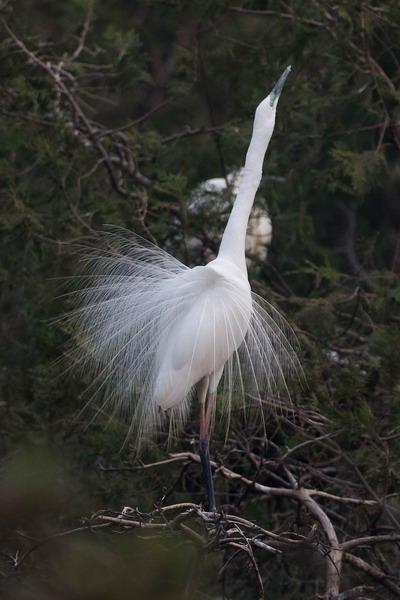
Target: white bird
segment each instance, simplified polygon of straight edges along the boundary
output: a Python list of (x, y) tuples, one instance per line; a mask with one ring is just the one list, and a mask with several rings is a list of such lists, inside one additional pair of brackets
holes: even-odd
[(276, 393), (285, 382), (284, 371), (287, 366), (296, 368), (296, 361), (290, 341), (291, 335), (286, 323), (272, 307), (251, 292), (246, 270), (245, 245), (247, 224), (262, 174), (263, 159), (274, 129), (276, 108), (285, 81), (290, 70), (288, 66), (271, 92), (256, 109), (253, 131), (237, 196), (223, 235), (217, 258), (205, 266), (187, 267), (162, 250), (136, 237), (132, 239), (119, 229), (105, 235), (105, 248), (85, 255), (87, 287), (77, 292), (83, 305), (70, 316), (80, 325), (78, 362), (85, 366), (88, 355), (98, 373), (91, 386), (94, 394), (102, 396), (105, 406), (111, 404), (113, 412), (124, 411), (129, 415), (138, 444), (154, 433), (167, 414), (173, 427), (180, 427), (186, 418), (191, 398), (196, 389), (200, 406), (200, 451), (208, 492), (209, 510), (216, 510), (208, 448), (209, 432), (214, 419), (217, 387), (225, 369), (224, 406), (228, 415), (236, 387), (243, 397), (245, 391), (260, 399), (265, 393)]
[[(230, 210), (236, 198), (244, 172), (244, 168), (226, 174), (226, 178), (213, 178), (203, 181), (193, 192), (187, 208), (189, 215), (213, 215), (219, 217)], [(268, 248), (272, 239), (272, 223), (267, 210), (259, 206), (253, 206), (248, 221), (245, 245), (246, 263), (249, 268), (254, 264), (254, 256), (259, 262), (263, 262), (267, 259)], [(200, 238), (192, 237), (186, 238), (186, 245), (192, 255), (198, 251), (202, 245)], [(215, 230), (214, 223), (207, 222), (207, 234), (214, 237), (214, 242), (221, 240), (222, 234)], [(215, 255), (211, 249), (207, 249), (205, 256), (209, 259), (215, 258)], [(273, 180), (280, 179), (269, 177), (262, 180)]]

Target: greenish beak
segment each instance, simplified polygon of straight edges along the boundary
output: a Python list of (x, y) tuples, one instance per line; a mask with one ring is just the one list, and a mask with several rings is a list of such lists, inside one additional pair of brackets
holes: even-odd
[(283, 73), (274, 87), (269, 96), (270, 100), (270, 106), (273, 107), (275, 102), (279, 97), (283, 88), (285, 82), (288, 75), (291, 70), (291, 66), (288, 66)]

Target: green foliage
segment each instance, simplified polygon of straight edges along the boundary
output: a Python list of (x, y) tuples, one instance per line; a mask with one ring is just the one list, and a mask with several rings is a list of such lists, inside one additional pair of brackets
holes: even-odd
[(333, 313), (331, 304), (323, 299), (318, 299), (313, 302), (309, 302), (303, 309), (298, 312), (297, 318), (301, 327), (318, 338), (328, 338), (334, 334), (335, 318)]
[(352, 191), (357, 197), (361, 197), (373, 187), (378, 185), (382, 185), (387, 174), (387, 167), (384, 152), (366, 151), (360, 154), (339, 148), (332, 149), (332, 155), (339, 167), (339, 172), (336, 170), (336, 180), (340, 181), (349, 177), (351, 185), (343, 185), (342, 191), (347, 192)]
[[(243, 164), (254, 108), (289, 63), (294, 67), (280, 101), (275, 132), (265, 164), (265, 174), (279, 179), (265, 182), (259, 203), (268, 206), (273, 222), (273, 240), (267, 262), (251, 270), (252, 287), (283, 311), (298, 333), (306, 384), (292, 384), (292, 398), (299, 406), (321, 412), (328, 420), (318, 435), (330, 432), (349, 460), (336, 467), (339, 480), (355, 483), (355, 463), (377, 494), (393, 494), (399, 483), (400, 318), (399, 103), (399, 40), (400, 6), (397, 0), (330, 3), (274, 0), (268, 3), (268, 14), (257, 14), (262, 3), (248, 1), (242, 11), (227, 1), (93, 2), (82, 0), (67, 3), (18, 0), (3, 7), (8, 26), (32, 53), (29, 58), (4, 28), (1, 40), (0, 163), (0, 259), (0, 399), (2, 470), (0, 516), (6, 525), (6, 556), (28, 550), (28, 541), (15, 531), (37, 538), (76, 526), (77, 520), (105, 507), (136, 506), (151, 511), (167, 491), (169, 501), (203, 501), (201, 475), (193, 464), (178, 478), (175, 464), (152, 472), (104, 471), (102, 467), (126, 468), (136, 463), (125, 422), (109, 425), (100, 405), (80, 412), (90, 397), (88, 372), (79, 377), (60, 357), (70, 332), (56, 327), (51, 320), (70, 308), (59, 281), (77, 273), (75, 246), (97, 245), (96, 231), (109, 222), (151, 238), (193, 266), (211, 256), (227, 215), (217, 209), (193, 216), (188, 208), (191, 191), (207, 178), (220, 177)], [(81, 540), (54, 540), (21, 568), (21, 581), (11, 578), (8, 598), (71, 598), (180, 597), (188, 570), (195, 569), (192, 546), (174, 534), (160, 543), (135, 537), (85, 534)], [(284, 600), (315, 596), (323, 578), (321, 562), (306, 553), (286, 562), (259, 553), (270, 595)], [(272, 530), (307, 529), (309, 522), (294, 503), (268, 499), (268, 511), (256, 495), (249, 503), (237, 482), (216, 480), (220, 501)], [(280, 462), (282, 455), (305, 440), (284, 418), (266, 422), (268, 460)], [(257, 585), (244, 557), (226, 568), (227, 593), (236, 598), (256, 597)], [(389, 526), (378, 511), (372, 515), (361, 509), (356, 517), (344, 508), (339, 529), (362, 536)], [(216, 433), (214, 453), (251, 479), (258, 475), (234, 444)], [(293, 453), (303, 469), (328, 462), (333, 445), (303, 445)], [(165, 459), (169, 448), (162, 437), (149, 445), (142, 459), (150, 463)], [(192, 450), (197, 429), (190, 423), (181, 440), (173, 440), (173, 449)], [(224, 565), (212, 554), (202, 584), (206, 594), (215, 589), (208, 581)], [(99, 139), (114, 162), (128, 157), (134, 166), (129, 172), (119, 162), (113, 173), (95, 142)], [(248, 443), (251, 436), (238, 406), (231, 428)], [(54, 73), (74, 95), (75, 107), (57, 86)], [(394, 563), (394, 557), (385, 546), (377, 563)], [(88, 133), (76, 109), (80, 107), (92, 130)], [(2, 573), (11, 573), (10, 561), (3, 555)], [(193, 235), (200, 243), (199, 251), (190, 249)], [(156, 571), (163, 588), (149, 580)], [(265, 451), (260, 444), (252, 449), (256, 457)], [(359, 579), (345, 572), (355, 586)], [(343, 495), (333, 484), (328, 491)]]
[(378, 327), (371, 337), (371, 354), (378, 359), (377, 367), (379, 371), (382, 384), (399, 391), (400, 377), (400, 326), (392, 324), (390, 325), (385, 325)]

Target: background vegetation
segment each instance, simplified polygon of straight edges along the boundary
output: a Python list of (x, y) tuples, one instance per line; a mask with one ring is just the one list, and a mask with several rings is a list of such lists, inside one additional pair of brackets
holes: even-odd
[[(0, 342), (1, 486), (0, 490), (2, 597), (23, 599), (214, 598), (367, 598), (400, 597), (399, 565), (400, 389), (400, 164), (400, 6), (397, 0), (280, 1), (179, 0), (74, 2), (14, 0), (1, 7), (0, 72), (0, 230), (1, 234), (0, 301), (2, 337)], [(201, 262), (208, 249), (215, 250), (214, 232), (223, 230), (225, 215), (191, 215), (187, 209), (191, 191), (205, 178), (223, 176), (242, 165), (255, 108), (289, 63), (294, 67), (281, 98), (275, 133), (265, 164), (265, 174), (277, 178), (264, 185), (258, 202), (268, 207), (273, 223), (273, 240), (267, 262), (256, 261), (250, 272), (253, 289), (277, 306), (297, 331), (307, 385), (292, 384), (293, 405), (286, 403), (268, 419), (266, 437), (247, 429), (238, 410), (227, 442), (216, 434), (212, 451), (220, 467), (216, 475), (217, 500), (226, 512), (283, 537), (276, 540), (237, 521), (234, 540), (225, 523), (209, 524), (201, 511), (191, 513), (190, 534), (162, 508), (181, 501), (199, 505), (205, 498), (196, 456), (196, 408), (184, 434), (170, 449), (181, 454), (172, 462), (144, 470), (129, 443), (123, 447), (128, 425), (103, 421), (89, 410), (81, 414), (90, 374), (78, 378), (59, 358), (71, 332), (51, 323), (70, 307), (60, 293), (60, 279), (76, 274), (75, 245), (97, 245), (96, 234), (107, 222), (126, 227), (161, 245), (189, 264)], [(117, 518), (125, 505), (138, 510), (126, 518), (143, 524), (141, 531), (90, 518), (97, 510)], [(341, 576), (329, 527), (298, 489), (312, 492), (340, 543)], [(140, 459), (148, 464), (169, 458), (163, 433)], [(159, 507), (152, 519), (166, 529), (148, 530), (148, 513)], [(199, 252), (190, 251), (192, 235), (200, 239)]]

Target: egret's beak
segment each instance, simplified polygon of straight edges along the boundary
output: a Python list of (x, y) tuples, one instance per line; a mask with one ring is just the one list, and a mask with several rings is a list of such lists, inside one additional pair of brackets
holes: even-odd
[(274, 87), (269, 96), (270, 102), (270, 106), (273, 107), (275, 102), (278, 100), (283, 88), (285, 82), (288, 75), (291, 70), (291, 66), (288, 66), (283, 73)]

